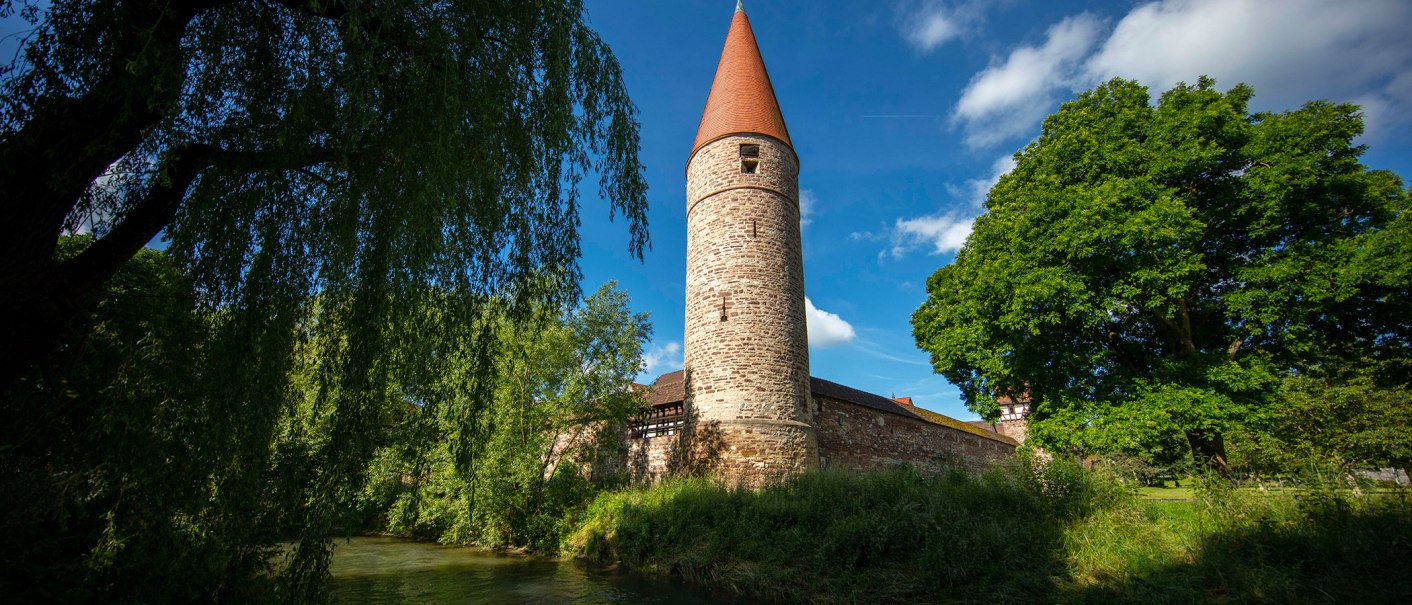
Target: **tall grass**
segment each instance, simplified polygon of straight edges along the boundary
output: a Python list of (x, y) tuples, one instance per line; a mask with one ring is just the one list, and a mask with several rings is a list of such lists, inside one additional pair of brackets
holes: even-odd
[(566, 553), (602, 562), (614, 562), (784, 602), (839, 603), (983, 602), (996, 603), (1412, 602), (1412, 504), (1406, 494), (1368, 498), (1331, 488), (1277, 496), (1242, 493), (1212, 483), (1195, 503), (1143, 502), (1122, 485), (1064, 462), (1044, 464), (1022, 459), (1012, 467), (977, 476), (958, 471), (930, 478), (905, 469), (875, 474), (814, 473), (759, 492), (729, 489), (702, 479), (686, 479), (599, 495), (563, 546)]

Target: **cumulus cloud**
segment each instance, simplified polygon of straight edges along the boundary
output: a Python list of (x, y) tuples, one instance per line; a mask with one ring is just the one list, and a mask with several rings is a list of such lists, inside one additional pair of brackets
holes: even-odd
[(1204, 74), (1215, 78), (1225, 87), (1244, 81), (1258, 93), (1252, 104), (1258, 110), (1288, 110), (1314, 98), (1362, 104), (1369, 130), (1374, 136), (1393, 125), (1407, 123), (1412, 113), (1412, 38), (1406, 34), (1406, 24), (1412, 21), (1412, 4), (1402, 0), (1280, 0), (1158, 0), (1133, 8), (1108, 30), (1103, 21), (1085, 13), (1070, 17), (1052, 26), (1043, 45), (1019, 47), (972, 78), (953, 111), (952, 119), (963, 126), (969, 146), (986, 147), (1034, 133), (1044, 116), (1055, 109), (1062, 97), (1114, 77), (1137, 79), (1156, 95), (1183, 81), (1191, 83)]
[(672, 341), (661, 345), (655, 343), (643, 353), (643, 370), (640, 376), (649, 381), (663, 373), (683, 368), (682, 346), (680, 342)]
[(807, 296), (805, 299), (808, 340), (809, 346), (822, 347), (827, 347), (851, 343), (855, 340), (856, 336), (854, 329), (849, 323), (836, 314), (818, 309)]
[(966, 143), (972, 147), (987, 147), (1027, 132), (1051, 109), (1054, 91), (1070, 87), (1076, 70), (1102, 34), (1103, 22), (1095, 16), (1085, 13), (1066, 18), (1048, 29), (1045, 43), (1040, 46), (1023, 46), (1012, 51), (1005, 61), (996, 63), (974, 76), (963, 92), (953, 112), (953, 120), (964, 125)]
[(916, 217), (909, 219), (897, 219), (893, 233), (891, 255), (895, 258), (902, 258), (907, 252), (923, 247), (931, 247), (930, 255), (959, 251), (971, 233), (974, 216), (964, 216), (953, 214)]
[(1407, 24), (1412, 22), (1412, 4), (1402, 0), (1282, 0), (1274, 5), (1264, 0), (1164, 0), (1137, 7), (1125, 16), (1085, 66), (1085, 77), (1094, 83), (1116, 76), (1137, 79), (1158, 94), (1179, 82), (1193, 82), (1201, 75), (1210, 75), (1226, 86), (1242, 81), (1255, 87), (1259, 107), (1287, 110), (1312, 99), (1329, 98), (1335, 101), (1365, 100), (1374, 125), (1399, 119), (1412, 104), (1412, 36), (1407, 35)]
[(948, 3), (937, 0), (904, 3), (901, 7), (900, 27), (903, 38), (918, 51), (928, 52), (971, 31), (983, 21), (984, 12), (989, 2), (978, 0), (968, 2)]

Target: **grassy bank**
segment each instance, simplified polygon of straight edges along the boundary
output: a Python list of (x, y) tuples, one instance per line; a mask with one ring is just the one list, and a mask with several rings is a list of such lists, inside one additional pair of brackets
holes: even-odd
[(1412, 503), (1406, 493), (1361, 498), (1339, 490), (1310, 490), (1297, 496), (1251, 494), (1218, 487), (1200, 489), (1194, 502), (1144, 502), (1119, 485), (1061, 463), (1042, 468), (1021, 464), (977, 478), (961, 472), (927, 478), (905, 470), (861, 476), (833, 473), (812, 474), (761, 492), (728, 490), (702, 480), (678, 480), (653, 487), (602, 494), (587, 510), (578, 529), (566, 540), (565, 551), (602, 562), (616, 562), (782, 601), (826, 603), (997, 602), (1003, 603), (1412, 602)]

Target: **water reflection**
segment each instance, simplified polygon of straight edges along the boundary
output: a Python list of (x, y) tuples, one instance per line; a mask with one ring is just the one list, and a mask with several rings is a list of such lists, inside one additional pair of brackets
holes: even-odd
[(646, 577), (637, 574), (595, 570), (574, 562), (541, 560), (496, 554), (491, 552), (382, 538), (354, 538), (351, 542), (338, 541), (331, 564), (336, 602), (348, 605), (425, 604), (429, 605), (561, 603), (630, 604), (670, 603), (674, 605), (721, 603), (744, 605), (752, 602), (706, 591), (701, 588)]

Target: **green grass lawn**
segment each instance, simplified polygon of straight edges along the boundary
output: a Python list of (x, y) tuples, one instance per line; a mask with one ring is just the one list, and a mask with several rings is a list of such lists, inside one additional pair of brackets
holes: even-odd
[(1140, 497), (1147, 500), (1180, 500), (1187, 501), (1195, 499), (1195, 490), (1189, 485), (1184, 485), (1180, 487), (1162, 486), (1143, 487), (1138, 490)]
[[(1197, 495), (1194, 481), (1184, 480), (1181, 486), (1167, 485), (1142, 487), (1138, 489), (1138, 496), (1144, 500), (1167, 501), (1191, 501), (1196, 499)], [(1286, 486), (1266, 485), (1262, 486), (1245, 486), (1236, 488), (1237, 492), (1254, 495), (1268, 495), (1272, 496), (1280, 494), (1295, 495), (1307, 492), (1307, 488), (1295, 486)], [(1375, 487), (1362, 489), (1362, 494), (1370, 496), (1382, 494), (1396, 494), (1401, 492), (1397, 487)]]

